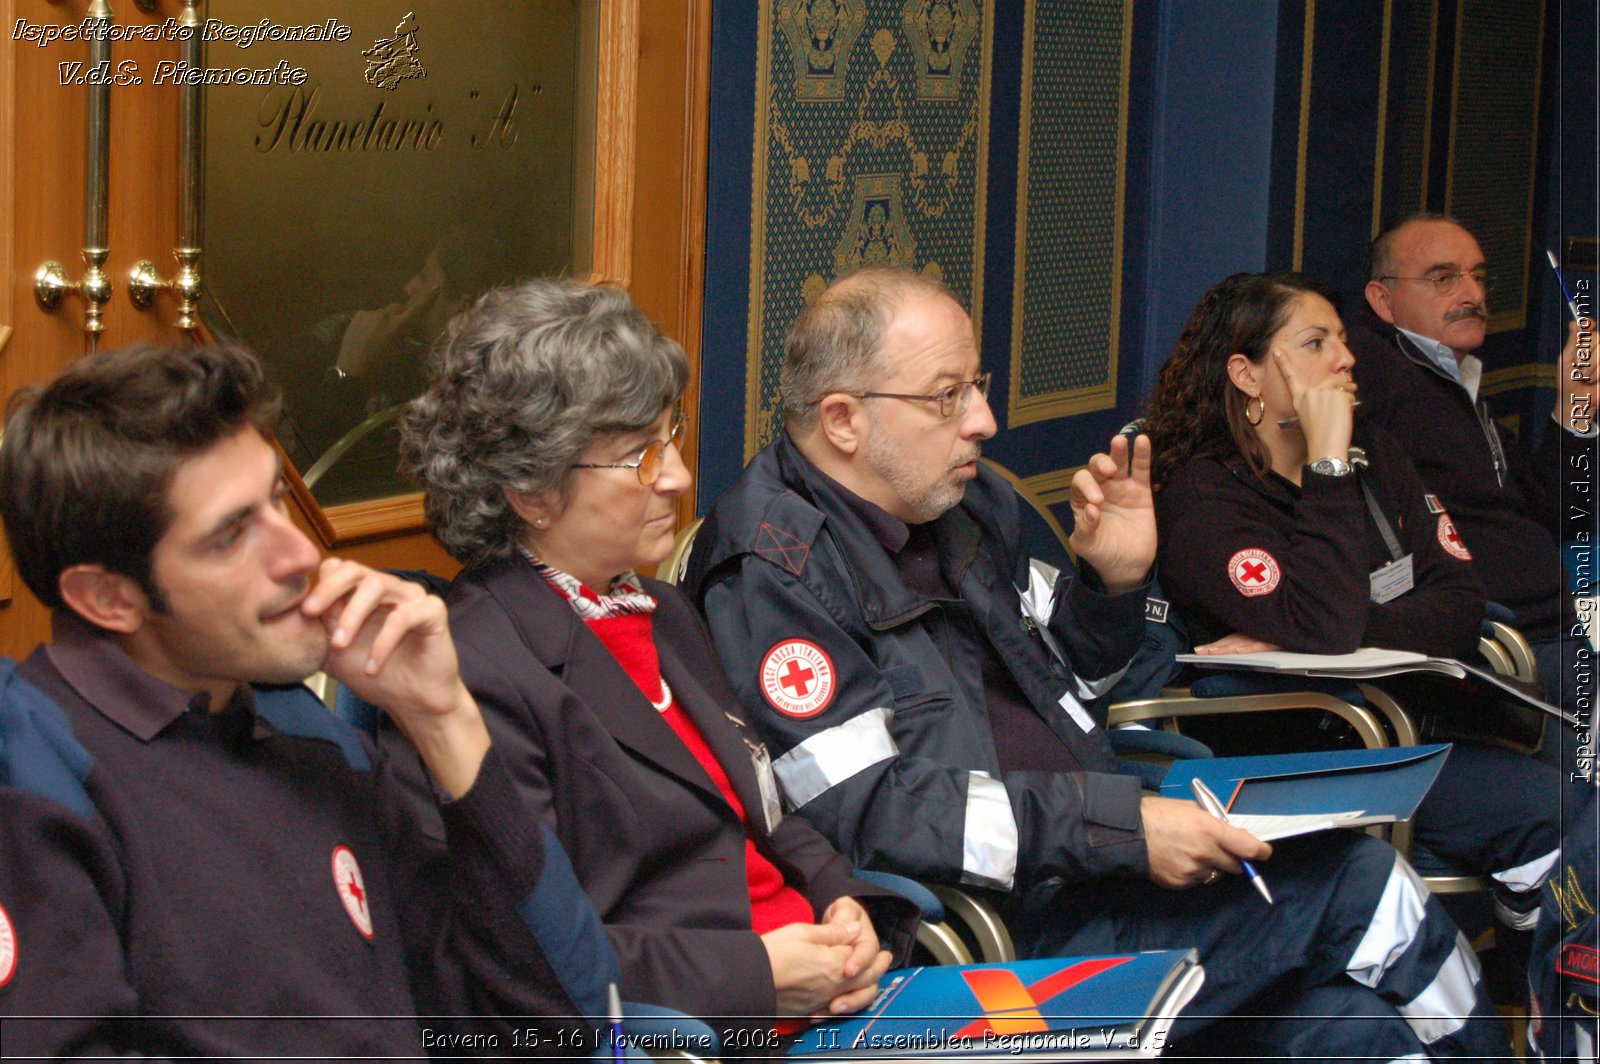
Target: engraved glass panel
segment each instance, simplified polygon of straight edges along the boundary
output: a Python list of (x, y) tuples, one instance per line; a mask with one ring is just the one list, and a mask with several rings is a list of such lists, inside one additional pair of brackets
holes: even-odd
[(285, 402), (279, 438), (322, 506), (375, 499), (415, 490), (397, 471), (397, 416), (423, 384), (426, 352), (451, 316), (489, 287), (529, 275), (588, 272), (592, 222), (597, 0), (522, 0), (514, 4), (463, 3), (458, 0), (404, 0), (399, 4), (354, 0), (331, 7), (284, 0), (211, 0), (206, 11), (204, 317), (215, 336), (236, 338), (260, 353)]

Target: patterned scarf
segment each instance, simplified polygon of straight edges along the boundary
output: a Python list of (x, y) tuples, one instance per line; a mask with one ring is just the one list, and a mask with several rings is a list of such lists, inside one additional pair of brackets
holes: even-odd
[(572, 575), (548, 565), (520, 546), (519, 550), (536, 572), (562, 593), (579, 617), (587, 622), (611, 617), (652, 613), (657, 605), (656, 600), (643, 589), (641, 580), (631, 569), (614, 578), (608, 593), (597, 594)]

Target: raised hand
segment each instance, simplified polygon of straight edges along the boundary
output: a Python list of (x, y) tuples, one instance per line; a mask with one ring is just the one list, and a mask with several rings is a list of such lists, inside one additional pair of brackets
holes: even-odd
[(1157, 535), (1150, 476), (1151, 454), (1149, 437), (1138, 435), (1130, 458), (1127, 438), (1119, 434), (1111, 443), (1108, 453), (1095, 454), (1073, 477), (1069, 497), (1074, 517), (1074, 530), (1068, 544), (1079, 558), (1093, 567), (1112, 594), (1129, 591), (1143, 584), (1156, 555)]

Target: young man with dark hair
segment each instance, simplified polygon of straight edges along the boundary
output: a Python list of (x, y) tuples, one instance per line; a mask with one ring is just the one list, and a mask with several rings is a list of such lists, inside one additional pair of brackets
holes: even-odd
[[(0, 510), (20, 574), (53, 613), (53, 642), (0, 672), (0, 1005), (7, 1052), (28, 1055), (408, 1057), (439, 1047), (568, 1052), (590, 1040), (617, 963), (550, 835), (509, 812), (509, 767), (501, 762), (458, 670), (442, 601), (397, 578), (320, 554), (290, 519), (280, 455), (262, 434), (273, 407), (254, 356), (231, 347), (142, 347), (87, 357), (48, 386), (26, 389), (11, 402), (0, 460)], [(298, 682), (319, 668), (389, 712), (422, 754), (438, 790), (448, 842), (424, 837), (407, 815), (381, 760)]]

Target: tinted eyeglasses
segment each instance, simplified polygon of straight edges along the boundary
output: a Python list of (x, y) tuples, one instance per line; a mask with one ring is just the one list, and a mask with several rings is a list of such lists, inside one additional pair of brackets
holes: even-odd
[(688, 417), (680, 411), (675, 416), (667, 439), (650, 441), (632, 461), (613, 463), (575, 463), (571, 468), (584, 469), (633, 469), (641, 484), (647, 486), (654, 484), (659, 478), (663, 467), (666, 447), (677, 445), (681, 440)]
[(987, 397), (992, 377), (992, 373), (982, 373), (977, 378), (956, 383), (929, 395), (876, 392), (871, 391), (851, 393), (855, 398), (892, 398), (910, 401), (932, 402), (937, 404), (941, 418), (963, 414), (970, 408), (974, 392)]

